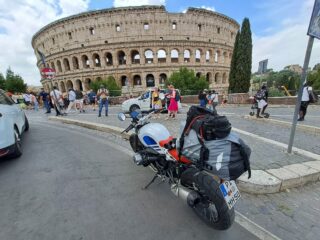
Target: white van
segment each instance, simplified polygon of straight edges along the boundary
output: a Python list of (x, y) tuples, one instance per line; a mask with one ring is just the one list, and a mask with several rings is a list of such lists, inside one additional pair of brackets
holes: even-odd
[[(140, 96), (136, 98), (132, 98), (127, 100), (122, 103), (122, 111), (127, 112), (131, 112), (135, 110), (139, 109), (142, 111), (148, 111), (152, 109), (152, 102), (151, 98), (152, 96), (153, 90), (148, 90)], [(163, 107), (166, 108), (167, 106), (167, 99), (163, 99), (165, 100), (162, 100)], [(162, 94), (164, 94), (163, 95), (167, 93), (166, 90), (160, 90), (160, 99)], [(180, 110), (182, 106), (181, 105), (180, 101), (178, 101), (178, 109)], [(177, 90), (180, 94), (179, 90), (176, 89), (176, 92)]]

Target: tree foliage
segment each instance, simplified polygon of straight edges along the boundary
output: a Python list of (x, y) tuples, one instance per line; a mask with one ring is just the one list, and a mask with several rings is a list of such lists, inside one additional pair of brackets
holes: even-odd
[[(24, 81), (21, 76), (20, 76), (16, 74), (9, 68), (7, 70), (5, 79), (4, 84), (4, 89), (10, 92), (15, 93), (21, 93), (26, 92), (27, 88), (27, 84), (24, 83)], [(2, 81), (0, 76), (0, 85)]]
[(309, 73), (308, 76), (308, 84), (313, 87), (314, 90), (320, 90), (320, 68), (316, 69), (318, 70)]
[(0, 89), (5, 89), (5, 79), (2, 73), (0, 73)]
[(252, 62), (252, 36), (249, 19), (245, 18), (243, 21), (240, 33), (236, 38), (235, 47), (233, 54), (233, 58), (232, 59), (233, 63), (231, 64), (230, 75), (231, 84), (228, 90), (233, 93), (245, 93), (249, 91), (250, 85), (251, 74)]
[(176, 88), (180, 90), (181, 95), (191, 95), (198, 94), (200, 90), (206, 89), (209, 87), (209, 83), (206, 80), (204, 76), (200, 76), (200, 78), (198, 78), (193, 70), (190, 70), (184, 67), (179, 69), (179, 71), (175, 72), (173, 72), (167, 81), (167, 84), (171, 84)]
[(90, 88), (93, 89), (96, 93), (102, 84), (106, 89), (108, 89), (110, 96), (120, 96), (121, 94), (121, 87), (119, 87), (114, 78), (115, 77), (109, 76), (107, 79), (99, 80), (92, 82), (91, 81)]

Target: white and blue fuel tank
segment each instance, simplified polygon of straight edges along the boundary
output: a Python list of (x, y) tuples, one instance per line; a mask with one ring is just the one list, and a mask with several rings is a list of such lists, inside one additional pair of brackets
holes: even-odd
[(150, 147), (154, 149), (158, 152), (162, 152), (159, 143), (160, 141), (168, 139), (171, 136), (169, 132), (166, 127), (159, 123), (150, 123), (144, 126), (139, 130), (138, 137), (141, 143), (146, 147)]

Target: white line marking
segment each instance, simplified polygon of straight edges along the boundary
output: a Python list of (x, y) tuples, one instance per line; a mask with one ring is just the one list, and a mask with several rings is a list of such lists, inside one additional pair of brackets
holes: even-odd
[(235, 222), (237, 223), (248, 231), (250, 232), (257, 237), (262, 240), (281, 240), (281, 239), (265, 229), (259, 225), (255, 223), (242, 214), (237, 211), (234, 213), (236, 213)]

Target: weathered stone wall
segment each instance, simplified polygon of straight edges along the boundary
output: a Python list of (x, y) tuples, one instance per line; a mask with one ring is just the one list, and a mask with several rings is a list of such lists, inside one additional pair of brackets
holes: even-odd
[(205, 76), (212, 87), (222, 93), (227, 91), (230, 65), (235, 37), (239, 27), (236, 21), (222, 14), (202, 9), (189, 8), (186, 13), (168, 13), (163, 6), (145, 6), (141, 7), (114, 8), (88, 12), (68, 17), (54, 22), (44, 27), (35, 34), (32, 40), (32, 45), (38, 60), (38, 69), (43, 68), (38, 50), (45, 55), (47, 67), (56, 69), (56, 78), (51, 82), (45, 79), (41, 81), (46, 89), (52, 84), (58, 86), (62, 93), (71, 87), (85, 91), (89, 89), (90, 82), (112, 76), (117, 80), (119, 85), (123, 86), (123, 92), (128, 94), (142, 91), (148, 87), (160, 85), (175, 71), (184, 66), (194, 70), (197, 74)]

